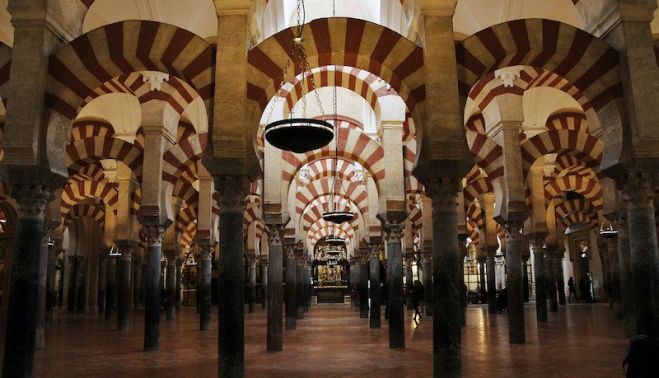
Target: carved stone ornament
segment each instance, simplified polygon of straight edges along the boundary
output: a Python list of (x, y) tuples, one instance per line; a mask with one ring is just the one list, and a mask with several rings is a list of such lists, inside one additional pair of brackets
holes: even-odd
[(368, 255), (369, 259), (372, 259), (374, 257), (378, 258), (379, 260), (380, 252), (380, 245), (376, 243), (371, 243), (373, 244), (369, 244), (369, 251)]
[(426, 191), (431, 198), (434, 211), (445, 212), (457, 211), (457, 195), (460, 188), (459, 179), (448, 176), (444, 177), (440, 176), (434, 176), (429, 178), (428, 182), (425, 185)]
[(404, 228), (404, 223), (395, 221), (387, 221), (384, 228), (385, 234), (386, 239), (388, 243), (400, 242), (403, 236)]
[(143, 82), (149, 83), (151, 91), (157, 91), (161, 90), (162, 83), (169, 80), (169, 74), (157, 71), (143, 71), (142, 74)]
[(507, 88), (511, 88), (515, 86), (515, 81), (520, 79), (521, 75), (521, 71), (523, 70), (524, 66), (511, 66), (509, 67), (502, 68), (495, 71), (495, 77), (501, 80), (503, 86)]
[(294, 259), (295, 257), (295, 251), (294, 244), (290, 244), (286, 243), (283, 245), (284, 249), (284, 253), (286, 258), (289, 259)]
[(142, 229), (143, 235), (148, 247), (149, 246), (157, 246), (161, 245), (166, 229), (161, 225), (144, 225)]
[(285, 228), (285, 224), (281, 223), (277, 223), (275, 224), (271, 224), (267, 225), (267, 233), (269, 242), (271, 246), (282, 246), (282, 241), (284, 236)]
[(43, 218), (46, 205), (54, 198), (54, 189), (43, 185), (21, 184), (11, 185), (12, 198), (15, 198), (18, 204), (18, 215), (23, 217), (32, 218)]
[(214, 248), (212, 243), (206, 242), (201, 242), (199, 243), (198, 244), (198, 252), (200, 255), (201, 259), (209, 259), (211, 258), (214, 251)]
[(652, 206), (654, 198), (654, 178), (651, 173), (641, 172), (631, 172), (624, 186), (624, 191), (628, 199), (628, 206), (636, 208), (646, 208)]
[(516, 241), (522, 239), (522, 235), (521, 231), (523, 226), (523, 223), (519, 222), (506, 222), (503, 226), (507, 240), (512, 240)]
[(250, 182), (249, 178), (246, 176), (218, 176), (214, 177), (214, 181), (215, 187), (219, 195), (219, 202), (220, 212), (243, 213), (246, 204), (245, 197), (249, 194)]

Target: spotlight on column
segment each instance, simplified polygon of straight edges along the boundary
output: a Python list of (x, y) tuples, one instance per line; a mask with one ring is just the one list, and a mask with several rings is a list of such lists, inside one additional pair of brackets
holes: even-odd
[(120, 253), (118, 248), (117, 248), (116, 244), (113, 244), (109, 252), (109, 256), (112, 257), (117, 257), (121, 256), (121, 253)]

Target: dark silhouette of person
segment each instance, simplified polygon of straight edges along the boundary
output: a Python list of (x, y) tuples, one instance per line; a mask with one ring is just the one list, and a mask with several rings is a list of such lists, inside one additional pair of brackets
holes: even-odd
[[(424, 288), (422, 284), (419, 280), (415, 280), (413, 284), (411, 292), (412, 302), (414, 309), (414, 314), (413, 318), (418, 325), (418, 321), (419, 320), (423, 317), (419, 309), (420, 304), (424, 297)], [(418, 319), (417, 321), (417, 317), (418, 315)]]
[(576, 292), (576, 287), (574, 278), (571, 276), (570, 275), (568, 282), (569, 294), (568, 298), (568, 302), (572, 303), (571, 302), (572, 297), (574, 294), (575, 301), (578, 301), (578, 298)]
[(587, 303), (591, 303), (593, 302), (591, 290), (591, 284), (590, 273), (586, 273), (583, 277), (581, 282), (581, 286), (582, 296), (586, 304)]

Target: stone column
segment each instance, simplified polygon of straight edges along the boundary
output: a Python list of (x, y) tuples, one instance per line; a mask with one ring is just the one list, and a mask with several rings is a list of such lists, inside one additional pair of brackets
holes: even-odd
[(175, 250), (170, 250), (165, 252), (166, 262), (167, 260), (166, 271), (166, 320), (171, 321), (176, 320), (176, 308), (175, 304), (176, 300), (176, 283), (177, 279), (176, 275), (177, 267), (177, 258)]
[(462, 253), (458, 245), (457, 208), (457, 195), (460, 179), (448, 177), (431, 177), (426, 186), (427, 191), (432, 199), (432, 228), (433, 232), (432, 257), (433, 285), (432, 289), (433, 299), (433, 366), (434, 376), (459, 376), (461, 369), (461, 326), (460, 316), (462, 304), (460, 291), (464, 289), (460, 277), (460, 272), (456, 271), (462, 258)]
[(303, 305), (305, 313), (309, 311), (311, 303), (311, 294), (312, 290), (311, 279), (311, 265), (309, 260), (307, 257), (304, 264), (304, 278), (305, 282), (304, 289), (304, 305)]
[(608, 267), (607, 271), (608, 275), (608, 294), (611, 302), (615, 317), (619, 319), (623, 319), (623, 310), (621, 296), (621, 282), (618, 251), (618, 243), (617, 238), (609, 238), (604, 241), (607, 245), (607, 263)]
[(244, 212), (244, 200), (249, 191), (250, 180), (244, 176), (218, 176), (213, 179), (219, 197), (220, 219), (219, 229), (220, 241), (218, 288), (219, 292), (218, 341), (219, 375), (225, 377), (244, 377), (244, 232), (243, 228)]
[[(211, 300), (211, 285), (213, 246), (210, 240), (198, 241), (198, 250), (200, 255), (199, 272), (199, 297), (199, 329), (201, 331), (210, 329), (212, 305)], [(224, 293), (220, 292), (221, 297)], [(243, 267), (241, 267), (242, 272)]]
[(548, 294), (549, 300), (549, 308), (550, 312), (558, 312), (558, 294), (556, 285), (555, 264), (555, 260), (553, 256), (556, 252), (556, 245), (547, 245), (545, 249), (545, 266), (547, 274), (546, 275), (546, 289)]
[[(354, 311), (359, 312), (360, 307), (359, 304), (359, 288), (358, 284), (359, 280), (359, 265), (355, 256), (352, 256), (349, 261), (349, 272), (351, 300), (351, 306)], [(357, 294), (353, 298), (352, 294), (353, 292)]]
[(395, 221), (385, 221), (385, 229), (387, 245), (387, 262), (389, 265), (389, 275), (387, 278), (389, 291), (388, 295), (389, 319), (389, 346), (394, 349), (405, 347), (404, 307), (403, 288), (402, 254), (401, 247), (401, 240), (403, 232), (404, 223)]
[(175, 301), (176, 301), (175, 305), (176, 309), (180, 309), (181, 298), (182, 282), (182, 278), (183, 262), (181, 262), (177, 264), (176, 269), (176, 296)]
[(627, 201), (623, 200), (616, 223), (616, 227), (618, 231), (617, 237), (618, 247), (618, 254), (621, 277), (621, 296), (623, 307), (623, 317), (627, 336), (634, 336), (636, 333), (636, 318), (634, 298), (634, 286), (632, 274), (631, 257), (629, 234), (627, 219)]
[(47, 291), (46, 287), (47, 283), (47, 270), (49, 250), (48, 242), (49, 234), (51, 230), (49, 226), (50, 221), (46, 220), (44, 223), (44, 231), (42, 235), (41, 246), (41, 253), (39, 262), (38, 273), (37, 309), (36, 317), (35, 340), (35, 350), (42, 350), (45, 342), (45, 316)]
[(485, 268), (486, 262), (486, 256), (480, 255), (477, 258), (478, 265), (479, 271), (480, 293), (481, 298), (483, 298), (487, 295), (486, 284)]
[(69, 277), (67, 291), (67, 312), (71, 314), (75, 313), (76, 309), (77, 284), (78, 276), (78, 271), (80, 263), (79, 256), (75, 255), (74, 256), (65, 256), (65, 261), (67, 257), (68, 257), (69, 263), (69, 272), (68, 270)]
[(547, 323), (547, 302), (546, 281), (545, 252), (543, 247), (544, 239), (544, 235), (536, 236), (530, 240), (531, 248), (531, 252), (533, 253), (534, 261), (533, 271), (535, 282), (536, 306), (536, 311), (537, 323)]
[(32, 377), (34, 348), (35, 343), (38, 285), (40, 261), (42, 257), (42, 242), (44, 230), (44, 210), (46, 205), (53, 197), (51, 189), (43, 185), (13, 185), (12, 190), (12, 196), (18, 202), (15, 243), (12, 258), (12, 273), (9, 296), (5, 341), (3, 376), (8, 377)]
[(659, 335), (659, 308), (655, 307), (659, 301), (656, 297), (659, 293), (659, 284), (657, 268), (659, 264), (656, 224), (654, 204), (654, 177), (647, 173), (633, 172), (625, 184), (625, 193), (628, 197), (627, 216), (630, 246), (631, 263), (633, 282), (634, 301), (636, 312), (636, 334), (655, 336)]
[(492, 248), (488, 248), (486, 258), (487, 284), (487, 294), (488, 312), (492, 314), (496, 313), (496, 268), (495, 259), (496, 249)]
[(509, 322), (509, 342), (513, 344), (525, 344), (524, 298), (523, 290), (522, 255), (522, 223), (516, 222), (505, 222), (504, 226), (506, 238), (506, 286), (508, 294), (507, 297), (507, 310)]
[(249, 296), (248, 301), (248, 313), (255, 313), (256, 305), (256, 256), (254, 255), (252, 256), (248, 256), (247, 260), (248, 272), (248, 292)]
[(304, 261), (305, 257), (302, 255), (305, 251), (299, 250), (296, 259), (296, 319), (304, 319), (304, 310), (305, 294), (304, 271)]
[(267, 306), (268, 281), (269, 283), (268, 276), (269, 274), (268, 269), (268, 265), (267, 256), (261, 255), (260, 259), (261, 279), (262, 280), (261, 285), (261, 308), (266, 310)]
[[(148, 273), (148, 264), (144, 262), (145, 254), (149, 253), (138, 246), (136, 253), (133, 256), (133, 265), (131, 270), (132, 282), (132, 288), (131, 295), (133, 308), (137, 310), (143, 302), (145, 293), (145, 278)], [(148, 255), (147, 260), (148, 262)]]
[(55, 282), (55, 269), (57, 256), (61, 250), (61, 240), (55, 238), (55, 245), (49, 248), (48, 257), (47, 277), (46, 300), (46, 306), (45, 329), (47, 330), (51, 329), (53, 320), (53, 309), (55, 306), (56, 293)]
[(371, 244), (369, 259), (370, 261), (369, 265), (370, 285), (370, 313), (369, 328), (380, 328), (381, 324), (381, 312), (380, 281), (380, 271), (379, 248), (379, 244)]
[(134, 249), (133, 242), (127, 241), (118, 241), (117, 245), (121, 254), (117, 261), (116, 271), (117, 283), (117, 322), (118, 330), (123, 331), (127, 331), (129, 327), (129, 312), (131, 303), (131, 277), (132, 255)]
[(107, 271), (106, 299), (105, 312), (105, 318), (106, 320), (111, 318), (114, 312), (116, 303), (116, 271), (117, 257), (109, 257), (108, 262), (106, 267)]
[(425, 316), (433, 316), (433, 296), (432, 291), (433, 287), (432, 268), (432, 250), (424, 252), (421, 256), (421, 261), (423, 268), (423, 279), (425, 307)]
[(282, 262), (283, 258), (282, 253), (283, 247), (282, 242), (284, 234), (285, 225), (279, 223), (268, 225), (268, 239), (269, 243), (267, 269), (268, 276), (267, 295), (267, 351), (281, 351), (283, 348), (282, 306), (283, 298), (283, 285)]
[(406, 254), (404, 259), (405, 265), (405, 294), (407, 294), (405, 300), (407, 310), (413, 310), (413, 306), (411, 294), (411, 289), (413, 285), (413, 274), (412, 265), (414, 256), (410, 254)]
[(146, 257), (147, 272), (144, 278), (145, 286), (145, 315), (144, 338), (144, 351), (154, 351), (159, 350), (159, 332), (161, 301), (161, 273), (162, 241), (166, 228), (161, 225), (143, 225), (143, 229), (147, 244)]
[(296, 281), (297, 274), (296, 269), (296, 264), (294, 250), (294, 245), (286, 243), (286, 285), (285, 283), (286, 290), (286, 296), (285, 300), (286, 304), (286, 318), (285, 329), (290, 330), (296, 329), (297, 309), (296, 296), (297, 292)]
[(600, 257), (602, 268), (603, 281), (604, 285), (603, 285), (606, 292), (606, 298), (608, 302), (610, 308), (613, 308), (614, 304), (615, 293), (611, 296), (611, 273), (610, 271), (611, 267), (609, 261), (609, 255), (608, 251), (609, 247), (609, 243), (602, 236), (597, 239), (597, 247)]
[(368, 286), (368, 276), (369, 272), (368, 255), (369, 252), (364, 252), (362, 251), (359, 257), (359, 285), (360, 311), (360, 318), (368, 318), (369, 316)]
[(554, 276), (555, 275), (556, 284), (558, 295), (558, 301), (560, 305), (566, 305), (565, 284), (564, 274), (563, 269), (563, 265), (564, 251), (563, 247), (558, 247), (557, 254), (554, 258), (554, 263), (553, 267), (555, 270)]
[(98, 256), (99, 265), (98, 268), (98, 313), (104, 315), (105, 311), (107, 292), (106, 294), (107, 284), (107, 269), (108, 253), (104, 250), (100, 250)]

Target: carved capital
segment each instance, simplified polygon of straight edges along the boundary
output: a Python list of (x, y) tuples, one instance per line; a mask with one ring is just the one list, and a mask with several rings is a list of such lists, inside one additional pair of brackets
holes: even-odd
[(632, 208), (647, 208), (653, 206), (654, 194), (654, 175), (647, 172), (633, 172), (629, 174), (624, 185), (624, 191), (628, 199), (628, 206)]
[(142, 230), (142, 234), (148, 246), (160, 246), (164, 237), (166, 229), (163, 225), (143, 225)]
[(517, 241), (522, 239), (522, 233), (521, 233), (523, 226), (523, 222), (507, 222), (503, 224), (506, 239), (509, 240)]
[(294, 259), (295, 257), (295, 244), (285, 243), (283, 245), (284, 254), (287, 259)]
[(426, 191), (432, 200), (433, 211), (446, 212), (457, 211), (457, 195), (460, 189), (460, 179), (448, 176), (432, 176), (425, 185)]
[(220, 212), (243, 213), (246, 204), (245, 197), (249, 194), (250, 182), (249, 178), (246, 176), (231, 176), (225, 175), (214, 177), (215, 188), (219, 195), (219, 201)]
[(277, 223), (273, 224), (267, 224), (267, 233), (269, 242), (271, 246), (282, 246), (285, 230), (285, 224), (281, 223)]
[(384, 225), (384, 230), (387, 243), (400, 242), (403, 236), (404, 228), (404, 222), (392, 221), (386, 221)]
[(46, 205), (54, 198), (54, 189), (44, 185), (22, 184), (11, 185), (12, 198), (15, 198), (18, 205), (18, 216), (28, 218), (32, 218), (43, 219)]
[(211, 259), (212, 256), (214, 251), (214, 247), (212, 243), (208, 242), (198, 242), (198, 252), (199, 254), (201, 259)]

